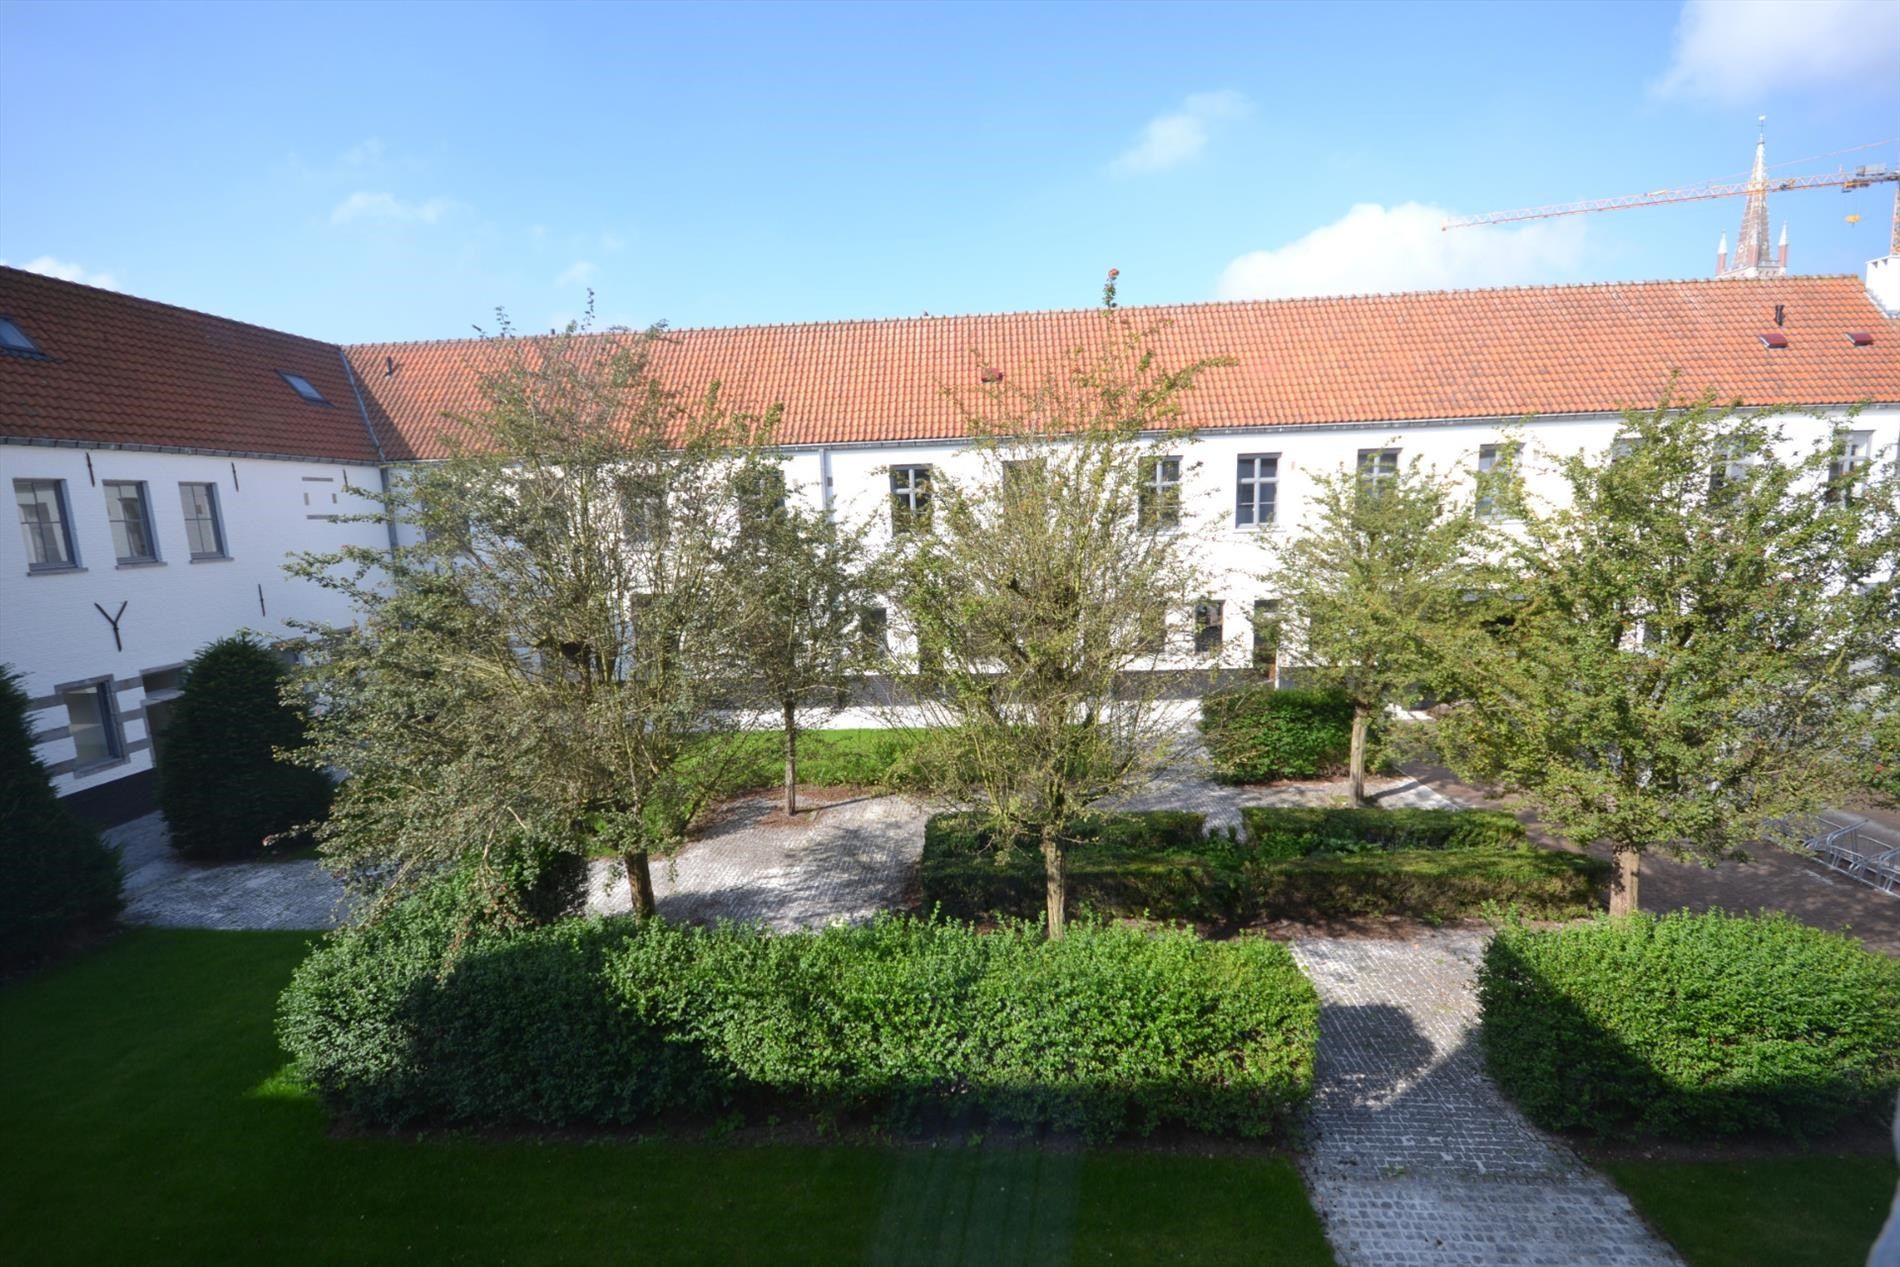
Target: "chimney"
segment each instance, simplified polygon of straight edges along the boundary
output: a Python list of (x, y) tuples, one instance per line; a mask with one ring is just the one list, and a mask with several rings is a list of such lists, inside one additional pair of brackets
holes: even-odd
[(1788, 228), (1785, 221), (1780, 237), (1778, 263), (1780, 270), (1785, 273), (1787, 268), (1789, 243), (1788, 236)]
[(1727, 259), (1727, 249), (1726, 234), (1722, 234), (1718, 246), (1718, 255), (1717, 276), (1721, 275), (1726, 271)]

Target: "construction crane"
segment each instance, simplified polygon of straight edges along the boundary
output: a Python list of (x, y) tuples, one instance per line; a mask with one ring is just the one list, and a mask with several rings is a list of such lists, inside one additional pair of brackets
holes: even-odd
[(1895, 183), (1895, 200), (1890, 253), (1900, 255), (1900, 170), (1883, 165), (1865, 165), (1851, 170), (1843, 169), (1827, 174), (1703, 184), (1610, 198), (1587, 200), (1447, 219), (1441, 226), (1442, 230), (1490, 225), (1699, 200), (1837, 187), (1845, 192), (1884, 183)]

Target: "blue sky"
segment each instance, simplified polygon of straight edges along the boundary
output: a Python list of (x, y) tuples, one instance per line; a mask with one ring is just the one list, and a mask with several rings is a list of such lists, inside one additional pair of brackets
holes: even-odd
[[(606, 321), (693, 326), (1077, 306), (1093, 302), (1105, 269), (1120, 267), (1126, 302), (1704, 275), (1740, 218), (1739, 200), (1541, 222), (1527, 229), (1437, 233), (1438, 216), (1637, 191), (1745, 173), (1762, 112), (1774, 164), (1900, 135), (1900, 3), (1884, 0), (1434, 5), (372, 5), (5, 4), (0, 49), (0, 259), (330, 340), (460, 337), (504, 306), (523, 328), (544, 328), (579, 313), (590, 285)], [(1885, 247), (1889, 192), (1789, 194), (1772, 202), (1776, 226), (1789, 222), (1798, 272), (1854, 272)], [(1900, 158), (1895, 143), (1782, 171)]]

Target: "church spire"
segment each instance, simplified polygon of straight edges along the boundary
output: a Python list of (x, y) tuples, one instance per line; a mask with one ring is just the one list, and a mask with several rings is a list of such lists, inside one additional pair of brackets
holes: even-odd
[(1758, 120), (1760, 128), (1735, 254), (1729, 266), (1721, 275), (1732, 277), (1753, 277), (1776, 276), (1785, 271), (1785, 261), (1776, 260), (1767, 205), (1767, 181), (1765, 157), (1765, 115)]

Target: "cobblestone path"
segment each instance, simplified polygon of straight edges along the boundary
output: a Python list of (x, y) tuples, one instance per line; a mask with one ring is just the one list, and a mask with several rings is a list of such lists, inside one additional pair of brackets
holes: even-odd
[(1310, 1150), (1304, 1164), (1310, 1189), (1342, 1267), (1653, 1267), (1680, 1267), (1680, 1259), (1639, 1220), (1626, 1197), (1558, 1142), (1532, 1127), (1488, 1078), (1478, 1046), (1474, 974), (1486, 934), (1460, 931), (1427, 934), (1407, 941), (1300, 939), (1293, 944), (1296, 957), (1318, 988), (1323, 1003), (1316, 1088), (1308, 1125)]
[[(1107, 803), (1114, 808), (1133, 810), (1185, 810), (1205, 815), (1204, 829), (1210, 834), (1227, 829), (1242, 830), (1241, 808), (1262, 806), (1321, 807), (1349, 805), (1349, 784), (1343, 779), (1269, 785), (1234, 786), (1214, 782), (1206, 751), (1197, 745), (1182, 755), (1178, 764), (1162, 773), (1136, 794)], [(1456, 808), (1458, 804), (1419, 780), (1408, 777), (1373, 776), (1367, 779), (1368, 798), (1376, 805), (1387, 808)]]
[(103, 832), (106, 842), (119, 848), (125, 874), (123, 918), (130, 923), (172, 927), (297, 930), (333, 928), (345, 912), (343, 887), (313, 860), (217, 863), (198, 863), (181, 859), (170, 846), (164, 817), (154, 812)]
[[(897, 906), (921, 856), (927, 807), (902, 796), (866, 796), (802, 812), (792, 826), (762, 823), (777, 803), (774, 797), (749, 798), (734, 805), (686, 846), (671, 863), (654, 862), (654, 880), (659, 913), (672, 920), (710, 922), (722, 919), (762, 923), (779, 932), (862, 920)], [(614, 862), (596, 861), (590, 871), (589, 913), (617, 913), (629, 910), (629, 891), (623, 867)]]

